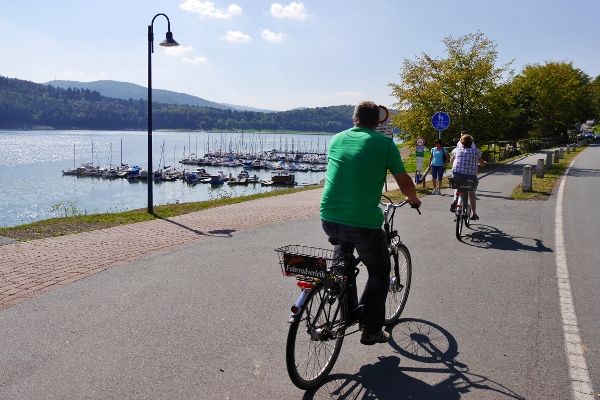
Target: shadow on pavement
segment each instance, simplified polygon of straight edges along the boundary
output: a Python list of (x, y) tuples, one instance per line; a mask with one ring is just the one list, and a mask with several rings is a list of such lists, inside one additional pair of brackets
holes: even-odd
[(232, 233), (237, 230), (231, 229), (227, 229), (213, 230), (205, 232), (195, 229), (189, 227), (185, 225), (172, 220), (168, 218), (163, 217), (155, 213), (152, 214), (157, 218), (170, 223), (187, 230), (201, 236), (227, 237), (233, 237)]
[(473, 231), (462, 236), (462, 242), (468, 245), (480, 248), (486, 248), (503, 250), (518, 251), (545, 252), (552, 252), (553, 250), (545, 246), (541, 239), (515, 236), (510, 235), (495, 227), (487, 225), (471, 223), (469, 229)]
[[(399, 320), (392, 330), (393, 334), (390, 345), (399, 355), (380, 357), (378, 363), (362, 366), (357, 374), (334, 374), (319, 388), (305, 393), (304, 400), (319, 399), (412, 399), (452, 400), (461, 398), (462, 394), (477, 390), (482, 398), (504, 396), (508, 399), (525, 399), (503, 385), (484, 376), (470, 371), (469, 366), (455, 359), (459, 355), (457, 342), (449, 332), (435, 323), (419, 319), (404, 318)], [(430, 384), (417, 378), (419, 373), (431, 375), (438, 373), (442, 380), (435, 384)], [(417, 367), (402, 366), (402, 358), (425, 364)]]
[(600, 177), (600, 170), (598, 169), (573, 168), (572, 167), (569, 171), (569, 176), (578, 177)]
[(514, 200), (509, 196), (505, 196), (494, 194), (489, 194), (492, 193), (502, 193), (500, 192), (492, 191), (480, 190), (478, 189), (476, 193), (476, 197), (478, 201), (480, 197), (495, 198), (510, 200)]

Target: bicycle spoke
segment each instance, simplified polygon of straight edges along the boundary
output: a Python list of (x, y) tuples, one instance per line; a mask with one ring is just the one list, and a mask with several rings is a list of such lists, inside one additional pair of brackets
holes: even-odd
[(412, 267), (408, 250), (403, 244), (397, 244), (391, 261), (392, 265), (390, 279), (390, 284), (386, 301), (386, 308), (385, 321), (386, 325), (391, 325), (398, 319), (403, 310), (406, 303), (410, 286), (411, 276), (411, 269)]
[(332, 296), (333, 291), (329, 285), (323, 285), (313, 290), (301, 312), (302, 316), (293, 321), (288, 336), (287, 350), (286, 357), (289, 375), (295, 385), (304, 389), (312, 388), (325, 378), (335, 363), (343, 341), (343, 335), (339, 334), (340, 329), (343, 329), (343, 321), (341, 317), (340, 295)]

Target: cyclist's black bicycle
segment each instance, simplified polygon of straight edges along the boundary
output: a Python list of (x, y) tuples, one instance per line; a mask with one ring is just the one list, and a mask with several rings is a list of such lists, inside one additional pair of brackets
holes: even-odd
[(450, 177), (449, 180), (450, 184), (453, 189), (457, 189), (457, 200), (455, 214), (456, 220), (456, 238), (461, 241), (463, 225), (470, 226), (471, 216), (471, 206), (469, 203), (469, 197), (468, 195), (470, 191), (475, 191), (479, 182), (476, 180), (454, 177)]
[[(286, 347), (286, 361), (288, 373), (292, 381), (297, 387), (306, 390), (316, 387), (324, 381), (336, 362), (345, 336), (360, 331), (360, 326), (350, 332), (346, 331), (359, 321), (352, 316), (349, 303), (356, 298), (356, 285), (351, 284), (358, 273), (357, 265), (362, 261), (351, 254), (336, 258), (333, 251), (324, 249), (298, 245), (288, 245), (275, 250), (280, 253), (280, 262), (284, 275), (297, 277), (297, 285), (303, 290), (291, 309), (290, 324)], [(407, 248), (401, 241), (397, 231), (393, 226), (393, 219), (396, 209), (405, 205), (406, 201), (396, 204), (383, 195), (387, 202), (382, 204), (384, 208), (384, 228), (387, 237), (391, 262), (390, 284), (386, 302), (385, 326), (389, 326), (397, 321), (405, 306), (410, 288), (412, 269), (410, 254)]]

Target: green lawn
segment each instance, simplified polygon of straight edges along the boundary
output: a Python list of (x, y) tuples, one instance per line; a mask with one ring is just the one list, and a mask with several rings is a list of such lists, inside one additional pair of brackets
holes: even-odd
[(224, 198), (199, 202), (182, 203), (154, 206), (154, 214), (148, 214), (146, 208), (115, 213), (91, 214), (82, 214), (75, 211), (75, 215), (67, 209), (69, 216), (54, 218), (14, 227), (0, 228), (0, 236), (12, 238), (22, 241), (38, 239), (96, 230), (122, 225), (157, 219), (167, 218), (224, 205), (238, 203), (261, 198), (283, 195), (299, 191), (316, 189), (317, 185), (298, 188), (283, 189), (265, 193), (260, 193), (248, 196)]

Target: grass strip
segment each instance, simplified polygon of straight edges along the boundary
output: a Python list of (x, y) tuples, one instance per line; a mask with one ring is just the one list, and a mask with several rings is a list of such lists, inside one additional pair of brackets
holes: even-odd
[(579, 147), (569, 153), (565, 151), (563, 152), (564, 158), (560, 159), (559, 162), (555, 163), (549, 168), (544, 167), (544, 178), (537, 178), (533, 173), (532, 182), (532, 191), (528, 192), (524, 192), (522, 188), (522, 184), (517, 185), (512, 192), (512, 198), (516, 200), (547, 200), (551, 195), (557, 183), (571, 162), (580, 152), (584, 150), (584, 147)]
[(0, 228), (0, 236), (11, 238), (21, 241), (25, 241), (85, 232), (157, 219), (163, 219), (221, 206), (239, 203), (251, 200), (289, 194), (306, 190), (313, 190), (319, 186), (314, 185), (298, 188), (282, 189), (240, 197), (231, 197), (198, 202), (182, 203), (154, 206), (154, 214), (148, 214), (146, 208), (126, 211), (117, 213), (109, 213), (78, 215), (54, 218), (13, 227)]

